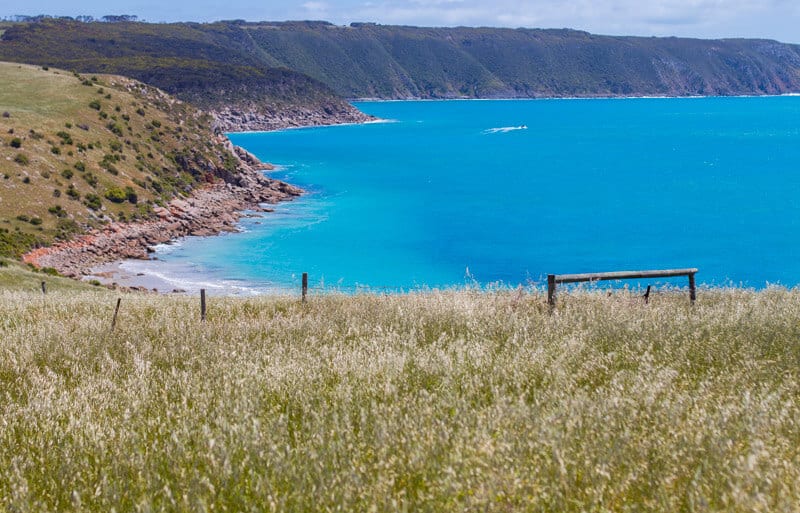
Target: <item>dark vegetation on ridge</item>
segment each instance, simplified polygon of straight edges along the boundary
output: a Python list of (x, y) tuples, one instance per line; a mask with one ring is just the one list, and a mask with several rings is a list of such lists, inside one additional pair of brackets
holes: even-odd
[(343, 27), (324, 22), (253, 23), (234, 21), (205, 24), (90, 23), (46, 19), (40, 22), (12, 24), (3, 34), (0, 43), (0, 59), (63, 67), (83, 72), (105, 72), (129, 75), (213, 111), (232, 106), (257, 113), (257, 106), (271, 102), (274, 116), (287, 106), (311, 105), (321, 112), (344, 109), (335, 95), (351, 98), (490, 98), (495, 97), (594, 96), (783, 94), (800, 91), (800, 47), (767, 40), (712, 40), (600, 36), (572, 30), (473, 28), (424, 28), (359, 24)]
[(0, 38), (0, 60), (51, 66), (90, 73), (110, 73), (128, 76), (157, 87), (216, 115), (218, 125), (222, 130), (271, 129), (292, 126), (364, 121), (368, 119), (325, 85), (306, 75), (281, 66), (256, 44), (247, 31), (234, 24), (226, 23), (200, 24), (192, 23), (170, 24), (152, 24), (128, 22), (110, 23), (88, 23), (66, 20), (45, 19), (39, 22), (11, 24)]

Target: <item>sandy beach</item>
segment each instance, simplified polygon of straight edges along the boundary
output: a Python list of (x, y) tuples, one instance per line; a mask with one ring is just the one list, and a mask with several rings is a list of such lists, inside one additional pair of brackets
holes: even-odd
[(124, 265), (125, 261), (116, 261), (97, 266), (89, 270), (87, 275), (83, 276), (82, 281), (97, 281), (106, 286), (137, 290), (145, 292), (162, 293), (183, 293), (187, 291), (166, 280), (155, 274), (141, 273), (135, 273), (124, 269)]
[[(179, 259), (178, 261), (162, 258), (170, 253), (181, 249), (187, 239), (181, 239), (158, 245), (148, 259), (127, 259), (104, 263), (91, 268), (80, 278), (84, 282), (98, 282), (105, 286), (118, 289), (163, 294), (198, 294), (202, 288), (210, 296), (241, 296), (246, 297), (264, 294), (279, 295), (291, 294), (295, 291), (272, 285), (267, 281), (249, 280), (245, 281), (232, 278), (222, 278), (215, 276), (214, 272), (197, 264)], [(206, 237), (189, 237), (189, 239), (201, 239)]]

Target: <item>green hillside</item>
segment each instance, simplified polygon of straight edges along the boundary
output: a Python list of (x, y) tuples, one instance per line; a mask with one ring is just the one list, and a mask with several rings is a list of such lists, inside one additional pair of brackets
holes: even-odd
[(225, 137), (212, 131), (210, 117), (152, 87), (123, 77), (106, 75), (81, 75), (63, 71), (9, 63), (0, 63), (0, 234), (0, 255), (17, 257), (26, 250), (114, 220), (129, 220), (149, 217), (153, 206), (187, 193), (200, 184), (235, 177), (240, 162), (226, 148)]
[(406, 98), (493, 97), (782, 94), (800, 92), (800, 47), (774, 41), (737, 39), (713, 40), (600, 36), (573, 30), (473, 28), (425, 28), (359, 24), (343, 27), (324, 22), (221, 22), (206, 24), (89, 23), (48, 19), (39, 22), (13, 24), (0, 38), (0, 59), (54, 66), (86, 72), (113, 72), (137, 78), (210, 110), (218, 110), (232, 104), (314, 105), (319, 111), (344, 108), (334, 94), (349, 98)]
[(800, 90), (800, 47), (762, 40), (701, 40), (674, 38), (609, 37), (568, 30), (473, 28), (422, 28), (358, 24), (348, 27), (319, 24), (262, 24), (243, 25), (257, 43), (282, 64), (320, 80), (341, 94), (350, 97), (534, 97), (539, 96), (776, 94)]

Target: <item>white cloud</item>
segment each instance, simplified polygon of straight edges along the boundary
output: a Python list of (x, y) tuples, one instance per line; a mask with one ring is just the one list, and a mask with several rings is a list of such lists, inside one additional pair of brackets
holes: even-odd
[(335, 22), (360, 21), (435, 26), (471, 25), (550, 28), (574, 28), (602, 34), (713, 37), (771, 37), (786, 40), (798, 40), (800, 33), (793, 27), (800, 26), (800, 3), (795, 0), (578, 0), (455, 0), (370, 0), (365, 3), (348, 6), (346, 0), (339, 0), (337, 7), (329, 9), (336, 17)]
[(319, 19), (341, 24), (357, 21), (428, 26), (454, 26), (458, 25), (547, 28), (574, 28), (599, 34), (716, 37), (767, 37), (800, 44), (800, 0), (300, 0), (232, 0), (222, 3), (210, 0), (192, 0), (192, 10), (187, 10), (184, 0), (164, 3), (153, 0), (119, 0), (110, 8), (99, 0), (76, 0), (67, 8), (55, 0), (30, 0), (21, 11), (30, 14), (92, 14), (97, 16), (114, 12), (131, 13), (152, 21), (205, 21), (240, 18), (254, 21), (277, 20)]
[(328, 15), (329, 11), (329, 6), (326, 2), (316, 1), (309, 1), (302, 4), (303, 9), (305, 10), (307, 14), (313, 17), (323, 17)]

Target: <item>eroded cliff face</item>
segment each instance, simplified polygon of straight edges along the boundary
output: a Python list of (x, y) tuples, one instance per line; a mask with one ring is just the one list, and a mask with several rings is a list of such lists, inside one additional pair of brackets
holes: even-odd
[(115, 222), (68, 241), (32, 251), (23, 257), (23, 261), (37, 266), (54, 268), (63, 275), (77, 278), (90, 273), (91, 268), (100, 264), (128, 258), (141, 259), (149, 258), (153, 246), (187, 235), (204, 236), (214, 235), (227, 231), (236, 231), (236, 225), (243, 211), (265, 211), (263, 204), (270, 204), (293, 199), (301, 194), (302, 190), (280, 181), (264, 176), (261, 163), (251, 155), (240, 148), (236, 153), (243, 156), (244, 164), (235, 182), (219, 182), (195, 189), (189, 197), (182, 199), (173, 199), (164, 206), (153, 208), (154, 216), (148, 220), (129, 223)]
[(374, 117), (365, 114), (345, 101), (311, 105), (286, 105), (282, 106), (268, 105), (248, 105), (240, 107), (225, 107), (209, 111), (215, 119), (215, 127), (224, 132), (257, 131), (270, 131), (296, 127), (362, 123), (373, 121)]
[(271, 167), (243, 149), (234, 147), (224, 133), (213, 127), (214, 119), (208, 114), (156, 88), (130, 78), (114, 75), (85, 76), (56, 69), (0, 63), (0, 104), (9, 107), (0, 118), (3, 135), (0, 145), (0, 161), (8, 163), (0, 188), (0, 221), (16, 229), (0, 229), (0, 253), (43, 267), (51, 267), (69, 276), (79, 276), (93, 265), (122, 258), (146, 258), (149, 246), (187, 235), (210, 235), (234, 228), (242, 210), (262, 210), (261, 205), (290, 199), (300, 194), (301, 190), (263, 175)]

